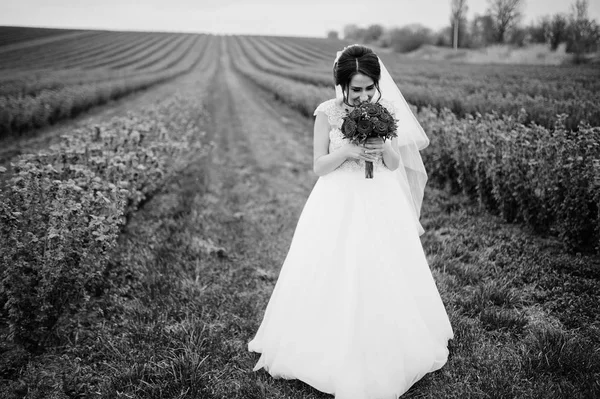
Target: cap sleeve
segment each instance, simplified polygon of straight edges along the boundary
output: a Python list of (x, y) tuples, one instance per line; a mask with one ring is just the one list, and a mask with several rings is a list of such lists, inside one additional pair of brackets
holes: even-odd
[(318, 111), (323, 112), (329, 116), (328, 110), (331, 102), (331, 100), (327, 100), (318, 105), (313, 114), (313, 116), (316, 116)]

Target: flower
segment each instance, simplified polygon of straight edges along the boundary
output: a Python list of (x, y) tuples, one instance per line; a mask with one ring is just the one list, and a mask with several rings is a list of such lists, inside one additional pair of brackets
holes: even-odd
[(397, 136), (396, 131), (397, 126), (396, 121), (387, 109), (381, 103), (364, 103), (357, 106), (344, 117), (341, 129), (344, 138), (355, 144), (365, 144), (369, 137), (379, 137), (385, 140), (390, 139)]
[(353, 119), (347, 118), (345, 118), (343, 123), (341, 129), (344, 135), (347, 136), (354, 136), (355, 133), (357, 129), (357, 124)]
[(368, 105), (366, 109), (366, 112), (369, 117), (376, 117), (380, 115), (381, 115), (382, 109), (381, 107), (377, 106), (373, 103)]
[(384, 122), (380, 121), (374, 124), (374, 131), (380, 135), (381, 136), (385, 135), (388, 132), (389, 124), (388, 124)]
[(358, 133), (362, 136), (368, 137), (369, 133), (373, 130), (373, 125), (369, 120), (365, 119), (362, 119), (358, 121), (357, 128)]
[(382, 113), (379, 115), (379, 119), (381, 122), (388, 123), (392, 121), (393, 119), (393, 118), (390, 113), (385, 112), (387, 113)]

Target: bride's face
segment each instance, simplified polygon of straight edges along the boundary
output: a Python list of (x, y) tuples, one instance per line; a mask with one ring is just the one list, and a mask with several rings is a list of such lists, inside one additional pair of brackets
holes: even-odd
[(372, 78), (362, 74), (358, 73), (352, 77), (348, 89), (348, 102), (353, 105), (359, 104), (363, 102), (369, 102), (373, 97), (376, 91), (375, 84)]

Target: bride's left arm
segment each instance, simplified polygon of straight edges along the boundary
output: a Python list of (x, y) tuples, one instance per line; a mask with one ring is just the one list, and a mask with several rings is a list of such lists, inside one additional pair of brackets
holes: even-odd
[(391, 140), (387, 140), (384, 142), (382, 155), (384, 163), (388, 169), (392, 170), (396, 170), (399, 166), (400, 160), (400, 156), (399, 154), (397, 138), (392, 138)]

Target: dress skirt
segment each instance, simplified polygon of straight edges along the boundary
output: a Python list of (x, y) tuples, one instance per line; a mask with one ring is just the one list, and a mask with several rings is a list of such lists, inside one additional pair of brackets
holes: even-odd
[(425, 257), (411, 209), (392, 171), (383, 168), (375, 170), (374, 179), (366, 179), (362, 170), (336, 170), (318, 179), (302, 211), (287, 255), (256, 335), (248, 344), (249, 350), (261, 354), (253, 370), (263, 368), (276, 378), (298, 379), (323, 392), (334, 394), (336, 399), (396, 399), (427, 373), (441, 368), (448, 359), (447, 343), (454, 333)]

